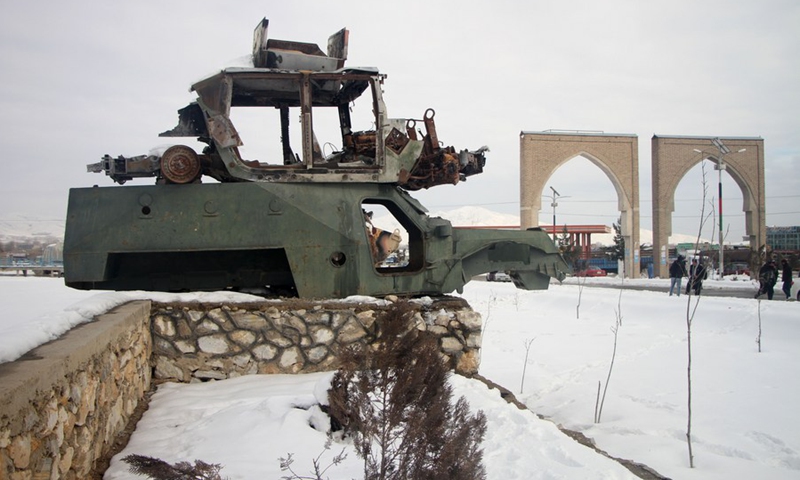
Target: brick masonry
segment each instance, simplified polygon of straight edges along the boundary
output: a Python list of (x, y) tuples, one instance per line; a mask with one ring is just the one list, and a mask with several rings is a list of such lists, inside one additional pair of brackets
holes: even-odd
[[(651, 142), (652, 150), (653, 245), (654, 259), (654, 274), (663, 278), (668, 277), (668, 269), (667, 246), (669, 237), (672, 233), (672, 214), (674, 210), (675, 191), (679, 183), (690, 169), (705, 159), (716, 162), (720, 152), (711, 144), (711, 137), (665, 136), (654, 135)], [(766, 243), (766, 233), (764, 163), (764, 148), (763, 139), (748, 137), (720, 137), (731, 152), (723, 157), (727, 172), (741, 188), (743, 200), (742, 210), (745, 214), (745, 230), (752, 250), (756, 251)], [(712, 186), (718, 182), (713, 170), (707, 180)], [(708, 189), (710, 197), (718, 198), (714, 187)], [(738, 238), (726, 241), (740, 242)], [(743, 147), (747, 151), (738, 153)]]
[(625, 263), (625, 271), (627, 277), (638, 277), (640, 272), (639, 243), (639, 207), (638, 138), (634, 135), (624, 134), (536, 132), (520, 132), (520, 215), (522, 228), (539, 226), (538, 217), (542, 207), (542, 196), (548, 180), (559, 167), (575, 157), (582, 156), (598, 166), (608, 177), (617, 192), (622, 192), (618, 199), (621, 216), (621, 232), (626, 244)]
[[(635, 135), (590, 133), (520, 132), (520, 213), (522, 229), (537, 226), (546, 182), (561, 165), (575, 157), (582, 156), (598, 166), (608, 177), (618, 192), (624, 192), (619, 198), (623, 235), (626, 245), (625, 276), (638, 276), (640, 262), (639, 249), (627, 247), (639, 244), (638, 140)], [(672, 213), (674, 209), (674, 194), (679, 183), (690, 169), (705, 159), (716, 162), (720, 152), (711, 144), (711, 137), (653, 135), (651, 140), (652, 200), (654, 275), (664, 278), (668, 276), (667, 244), (672, 231)], [(745, 214), (745, 231), (752, 250), (757, 252), (766, 242), (766, 228), (764, 178), (764, 140), (757, 137), (720, 137), (731, 152), (724, 157), (726, 170), (741, 188), (743, 200), (742, 210)], [(727, 240), (739, 242), (739, 238)], [(743, 147), (747, 151), (738, 153)]]

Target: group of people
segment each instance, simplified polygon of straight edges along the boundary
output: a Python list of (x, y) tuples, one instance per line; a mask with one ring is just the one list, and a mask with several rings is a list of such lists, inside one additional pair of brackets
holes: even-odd
[[(760, 287), (754, 298), (759, 298), (759, 296), (766, 293), (769, 300), (773, 300), (774, 288), (778, 279), (778, 269), (775, 260), (770, 260), (763, 265), (759, 271), (759, 279)], [(786, 300), (789, 300), (791, 295), (791, 287), (793, 283), (792, 276), (792, 270), (787, 260), (783, 259), (781, 262), (781, 272), (782, 290), (786, 296)]]
[(685, 293), (688, 294), (693, 290), (695, 295), (699, 295), (702, 289), (703, 280), (707, 278), (707, 269), (702, 260), (698, 261), (698, 258), (693, 258), (687, 273), (685, 257), (680, 254), (669, 267), (670, 283), (669, 295), (672, 296), (674, 292), (680, 297), (682, 278), (687, 275), (688, 277)]
[[(702, 288), (702, 281), (707, 278), (707, 269), (701, 259), (693, 258), (687, 273), (685, 257), (679, 254), (669, 267), (670, 284), (669, 295), (672, 296), (674, 292), (680, 297), (682, 278), (688, 275), (688, 280), (685, 291), (688, 295), (693, 290), (695, 295), (699, 295)], [(759, 269), (759, 279), (760, 287), (754, 298), (759, 298), (762, 294), (766, 294), (769, 300), (773, 300), (774, 288), (778, 280), (779, 272), (775, 260), (770, 259)], [(783, 258), (781, 274), (782, 288), (787, 300), (791, 297), (792, 275), (792, 270), (787, 260)]]

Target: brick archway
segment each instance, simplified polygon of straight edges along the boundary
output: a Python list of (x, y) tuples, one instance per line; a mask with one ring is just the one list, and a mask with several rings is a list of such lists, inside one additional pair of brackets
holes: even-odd
[(536, 227), (541, 209), (541, 199), (547, 181), (558, 168), (569, 160), (579, 156), (583, 157), (599, 167), (608, 177), (617, 192), (619, 209), (621, 213), (621, 232), (625, 242), (625, 257), (624, 261), (626, 277), (638, 277), (640, 270), (639, 245), (639, 193), (638, 162), (638, 140), (637, 135), (572, 132), (524, 132), (520, 133), (520, 219), (522, 228)]
[[(706, 159), (718, 163), (719, 151), (712, 143), (712, 137), (674, 136), (665, 136), (653, 135), (652, 140), (652, 158), (653, 237), (654, 273), (663, 278), (668, 277), (668, 240), (672, 232), (672, 213), (674, 209), (674, 197), (677, 186), (691, 168)], [(719, 137), (732, 153), (724, 155), (725, 170), (729, 173), (741, 190), (745, 215), (745, 229), (752, 251), (756, 251), (766, 243), (764, 163), (764, 150), (763, 139), (756, 137)], [(738, 153), (743, 147), (747, 151)]]

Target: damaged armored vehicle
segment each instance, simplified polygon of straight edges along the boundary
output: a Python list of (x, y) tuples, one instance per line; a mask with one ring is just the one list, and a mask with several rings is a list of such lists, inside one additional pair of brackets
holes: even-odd
[[(442, 146), (437, 135), (432, 108), (419, 119), (390, 117), (381, 95), (385, 76), (373, 68), (346, 68), (348, 31), (344, 29), (330, 37), (326, 54), (315, 44), (267, 38), (268, 21), (264, 18), (254, 32), (253, 67), (227, 68), (192, 85), (198, 99), (179, 111), (178, 125), (159, 136), (193, 138), (203, 148), (199, 152), (187, 145), (173, 145), (159, 152), (131, 157), (105, 155), (99, 163), (88, 165), (89, 172), (103, 172), (120, 185), (134, 178), (155, 177), (155, 185), (70, 189), (64, 248), (65, 280), (68, 286), (80, 289), (183, 291), (231, 289), (310, 298), (338, 298), (354, 295), (437, 295), (458, 290), (475, 275), (492, 271), (506, 271), (520, 289), (546, 289), (551, 277), (562, 279), (568, 267), (551, 240), (541, 229), (518, 231), (454, 228), (448, 220), (431, 216), (408, 192), (459, 182), (484, 170), (486, 147), (469, 150)], [(253, 156), (235, 122), (261, 112), (271, 113), (273, 130), (253, 132), (254, 143), (265, 146), (268, 152)]]

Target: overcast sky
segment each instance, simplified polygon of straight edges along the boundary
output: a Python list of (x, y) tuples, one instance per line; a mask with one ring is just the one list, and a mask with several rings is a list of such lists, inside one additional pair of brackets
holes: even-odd
[[(192, 83), (250, 54), (253, 28), (264, 17), (270, 18), (269, 37), (318, 43), (324, 50), (328, 36), (344, 26), (350, 30), (348, 66), (375, 66), (388, 75), (383, 94), (391, 117), (421, 118), (427, 108), (435, 108), (439, 140), (458, 149), (490, 146), (485, 173), (456, 186), (442, 186), (413, 194), (432, 211), (477, 204), (503, 213), (519, 214), (519, 133), (551, 129), (588, 130), (638, 135), (641, 227), (651, 229), (651, 136), (668, 135), (761, 137), (765, 140), (767, 225), (800, 225), (800, 4), (796, 0), (728, 1), (469, 1), (236, 1), (165, 0), (137, 2), (0, 0), (0, 126), (4, 173), (0, 194), (2, 217), (17, 213), (51, 219), (65, 217), (68, 188), (112, 184), (108, 176), (86, 173), (85, 166), (106, 154), (141, 155), (168, 140), (156, 136), (177, 124), (177, 111), (195, 98), (188, 90)], [(557, 207), (557, 223), (611, 225), (619, 215), (616, 193), (609, 179), (589, 161), (578, 157), (561, 167), (548, 182), (564, 196)], [(684, 177), (676, 193), (673, 233), (696, 234), (702, 189), (698, 167)], [(745, 233), (741, 191), (726, 173), (723, 179), (725, 220), (735, 241)], [(550, 201), (545, 199), (539, 221), (551, 224)], [(716, 172), (708, 165), (711, 196), (716, 194)]]

